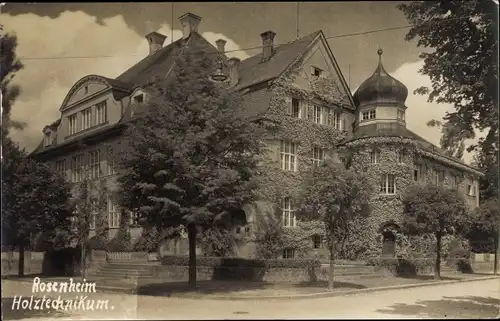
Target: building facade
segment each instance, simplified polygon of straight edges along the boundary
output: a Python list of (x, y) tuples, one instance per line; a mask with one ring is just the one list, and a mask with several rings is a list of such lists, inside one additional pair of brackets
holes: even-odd
[[(61, 118), (43, 129), (43, 140), (31, 155), (47, 163), (73, 183), (84, 180), (84, 173), (90, 173), (90, 179), (105, 178), (110, 195), (115, 187), (116, 172), (113, 165), (113, 154), (120, 149), (120, 138), (137, 104), (146, 103), (150, 96), (149, 85), (160, 75), (168, 77), (175, 64), (176, 57), (200, 49), (209, 54), (220, 53), (227, 66), (223, 71), (229, 75), (228, 87), (243, 92), (245, 105), (250, 114), (269, 117), (280, 122), (280, 130), (267, 140), (268, 156), (263, 165), (267, 174), (261, 190), (267, 198), (242, 208), (242, 217), (234, 226), (234, 235), (241, 240), (253, 233), (257, 216), (278, 212), (286, 229), (293, 230), (300, 225), (294, 211), (301, 181), (301, 171), (346, 147), (353, 151), (351, 162), (372, 177), (379, 190), (373, 198), (374, 213), (369, 225), (374, 237), (373, 242), (378, 242), (380, 234), (389, 240), (388, 227), (396, 227), (401, 219), (402, 210), (399, 196), (406, 186), (417, 179), (460, 186), (471, 206), (478, 206), (477, 183), (480, 172), (458, 160), (450, 157), (406, 128), (405, 115), (407, 90), (405, 86), (387, 74), (381, 62), (372, 76), (352, 95), (322, 31), (318, 31), (289, 43), (277, 45), (274, 41), (276, 34), (270, 30), (261, 34), (262, 46), (261, 52), (244, 60), (224, 56), (225, 40), (218, 40), (215, 48), (197, 32), (201, 17), (188, 13), (179, 18), (183, 28), (183, 37), (163, 47), (166, 37), (154, 31), (146, 36), (150, 50), (149, 55), (115, 79), (94, 75), (85, 76), (70, 89), (60, 108)], [(121, 212), (111, 196), (107, 200), (106, 212), (109, 237), (114, 237), (120, 224)], [(237, 256), (255, 256), (255, 244), (242, 241), (235, 249)], [(322, 240), (313, 232), (310, 241), (313, 248), (320, 252)], [(130, 221), (132, 239), (139, 237), (141, 229)], [(297, 256), (292, 247), (283, 250), (283, 257)]]

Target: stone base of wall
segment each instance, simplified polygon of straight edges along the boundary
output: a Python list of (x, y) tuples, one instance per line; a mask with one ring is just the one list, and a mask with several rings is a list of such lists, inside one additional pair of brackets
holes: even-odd
[[(276, 283), (298, 283), (320, 281), (328, 281), (328, 270), (322, 267), (308, 268), (269, 268), (243, 267), (204, 267), (197, 267), (197, 280), (205, 281), (210, 280), (233, 280)], [(188, 266), (160, 265), (151, 267), (154, 278), (167, 282), (178, 281), (187, 281), (189, 269)], [(340, 267), (335, 271), (335, 275), (341, 275), (343, 271)]]

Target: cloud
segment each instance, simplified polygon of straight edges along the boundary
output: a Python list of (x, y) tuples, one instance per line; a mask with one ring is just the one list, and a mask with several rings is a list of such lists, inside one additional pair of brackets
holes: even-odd
[[(2, 22), (5, 27), (5, 32), (15, 31), (18, 37), (18, 55), (26, 66), (14, 77), (14, 82), (20, 85), (22, 91), (12, 110), (13, 119), (27, 122), (27, 127), (22, 131), (13, 131), (11, 136), (29, 151), (36, 147), (41, 139), (41, 132), (44, 126), (60, 118), (59, 108), (67, 93), (76, 81), (87, 75), (94, 74), (114, 78), (136, 63), (148, 54), (148, 45), (146, 40), (129, 27), (121, 16), (104, 19), (104, 24), (97, 23), (93, 17), (81, 12), (64, 12), (56, 19), (30, 14), (23, 14), (13, 17), (2, 14)], [(227, 41), (226, 50), (237, 50), (242, 49), (236, 42), (220, 33), (204, 32), (203, 36), (214, 45), (216, 40), (221, 38)], [(165, 45), (171, 41), (172, 33), (169, 24), (163, 24), (157, 31), (168, 36)], [(243, 59), (249, 56), (243, 50), (228, 54)], [(180, 30), (173, 30), (173, 41), (180, 38), (182, 34)], [(57, 59), (32, 59), (35, 58), (53, 58)], [(66, 60), (60, 57), (71, 57)], [(155, 29), (151, 24), (150, 29)]]
[[(446, 113), (454, 111), (453, 105), (449, 104), (445, 104), (429, 103), (426, 96), (412, 94), (414, 90), (421, 86), (431, 86), (430, 77), (419, 74), (418, 70), (423, 67), (423, 59), (417, 62), (404, 64), (392, 73), (392, 76), (400, 81), (407, 86), (409, 93), (406, 103), (408, 107), (406, 114), (407, 127), (430, 142), (438, 146), (441, 135), (440, 128), (431, 128), (426, 125), (431, 119), (442, 120)], [(466, 145), (468, 146), (477, 142), (480, 137), (485, 135), (480, 132), (476, 132), (476, 138), (472, 140), (467, 140)], [(464, 153), (464, 161), (469, 164), (472, 160), (472, 153)]]

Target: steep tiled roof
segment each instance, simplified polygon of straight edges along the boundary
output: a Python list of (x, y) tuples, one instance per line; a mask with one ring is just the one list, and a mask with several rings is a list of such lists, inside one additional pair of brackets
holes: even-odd
[[(166, 76), (172, 66), (177, 55), (181, 49), (184, 42), (183, 38), (176, 41), (164, 47), (153, 54), (146, 57), (133, 66), (116, 78), (117, 81), (133, 84), (137, 86), (141, 86), (147, 83), (156, 76), (162, 75)], [(201, 38), (196, 32), (194, 38)]]
[(306, 51), (306, 49), (311, 43), (322, 31), (317, 31), (306, 36), (289, 43), (276, 46), (273, 55), (269, 60), (262, 62), (262, 53), (250, 57), (240, 62), (239, 72), (240, 78), (236, 88), (244, 88), (264, 81), (271, 80), (279, 76), (283, 72), (302, 54)]
[[(207, 40), (195, 32), (187, 39), (180, 39), (164, 47), (153, 54), (146, 57), (114, 79), (104, 77), (113, 88), (122, 91), (122, 95), (126, 95), (126, 92), (131, 92), (134, 88), (144, 86), (151, 82), (155, 77), (167, 77), (175, 65), (175, 61), (182, 49), (189, 50), (191, 42), (197, 45), (192, 47), (199, 48), (198, 44), (209, 45), (204, 48), (213, 48), (212, 53), (216, 53), (216, 48), (209, 44)], [(304, 53), (309, 45), (320, 35), (321, 31), (317, 31), (304, 37), (289, 43), (276, 46), (273, 55), (269, 60), (262, 62), (262, 53), (253, 56), (241, 61), (239, 69), (239, 81), (235, 89), (242, 89), (259, 83), (277, 78), (283, 72), (298, 58)], [(126, 110), (120, 121), (115, 126), (127, 121), (130, 113)], [(90, 131), (89, 133), (76, 136), (75, 139), (79, 139), (94, 135), (96, 131)], [(33, 152), (34, 153), (44, 150), (41, 143)], [(56, 120), (51, 126), (57, 127), (61, 120)], [(57, 148), (60, 144), (49, 149)], [(63, 146), (70, 141), (62, 143)]]

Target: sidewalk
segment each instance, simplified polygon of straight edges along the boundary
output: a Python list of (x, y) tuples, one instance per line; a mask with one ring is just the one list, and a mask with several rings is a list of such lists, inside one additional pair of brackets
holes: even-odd
[[(422, 275), (410, 277), (375, 276), (371, 278), (343, 277), (336, 277), (333, 291), (329, 291), (327, 282), (323, 281), (292, 284), (276, 284), (261, 282), (222, 281), (198, 281), (195, 289), (188, 286), (187, 282), (169, 282), (159, 283), (152, 279), (113, 280), (109, 279), (87, 280), (96, 282), (97, 291), (101, 293), (111, 293), (134, 294), (144, 296), (153, 296), (218, 300), (238, 300), (297, 299), (356, 294), (396, 289), (426, 286), (500, 278), (492, 274), (467, 274), (455, 273), (442, 275), (442, 280), (438, 281), (434, 280), (432, 275)], [(58, 281), (68, 281), (69, 278), (57, 277), (53, 278), (42, 278), (43, 282)], [(25, 283), (33, 283), (33, 277), (28, 277), (21, 279), (10, 279), (10, 281), (19, 281)], [(80, 277), (74, 277), (74, 281), (80, 281)]]

